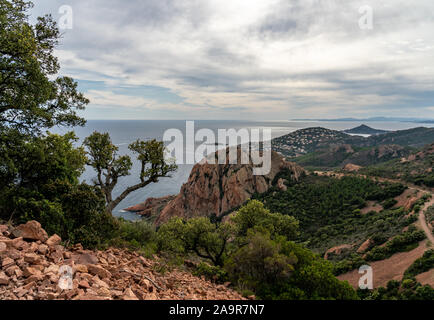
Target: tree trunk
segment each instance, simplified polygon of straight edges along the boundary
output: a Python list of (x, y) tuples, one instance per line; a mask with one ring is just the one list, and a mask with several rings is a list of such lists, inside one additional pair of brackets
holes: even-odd
[(108, 202), (106, 209), (109, 213), (113, 213), (112, 212), (119, 203), (123, 200), (131, 193), (135, 191), (145, 187), (151, 183), (154, 182), (154, 178), (144, 182), (128, 188), (119, 196), (114, 200)]

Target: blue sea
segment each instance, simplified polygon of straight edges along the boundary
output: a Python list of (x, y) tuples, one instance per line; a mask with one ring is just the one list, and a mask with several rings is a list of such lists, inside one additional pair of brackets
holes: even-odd
[[(162, 140), (165, 131), (169, 129), (178, 129), (185, 133), (186, 121), (174, 120), (127, 120), (123, 121), (117, 120), (89, 120), (85, 127), (73, 128), (80, 140), (79, 144), (94, 131), (109, 132), (113, 142), (119, 147), (119, 154), (129, 154), (134, 161), (134, 155), (127, 149), (130, 143), (138, 139), (146, 140), (153, 139)], [(273, 138), (279, 137), (300, 129), (311, 127), (322, 127), (337, 130), (351, 129), (362, 124), (362, 122), (353, 121), (349, 122), (325, 121), (257, 121), (200, 120), (195, 122), (195, 130), (206, 128), (215, 132), (219, 129), (240, 129), (267, 128), (271, 129)], [(171, 178), (163, 178), (157, 183), (148, 186), (131, 194), (119, 204), (113, 213), (116, 216), (131, 220), (139, 219), (136, 215), (123, 211), (123, 209), (142, 202), (151, 197), (160, 197), (179, 193), (181, 186), (187, 181), (193, 165), (180, 165), (177, 171), (173, 173)], [(419, 124), (408, 122), (365, 122), (364, 123), (376, 129), (393, 130), (401, 130), (421, 126), (433, 127), (434, 124)], [(126, 188), (139, 182), (139, 167), (136, 160), (130, 176), (121, 178), (114, 191), (114, 198)], [(89, 184), (97, 176), (92, 168), (87, 168), (81, 178)], [(56, 128), (53, 132), (64, 133), (72, 129)]]

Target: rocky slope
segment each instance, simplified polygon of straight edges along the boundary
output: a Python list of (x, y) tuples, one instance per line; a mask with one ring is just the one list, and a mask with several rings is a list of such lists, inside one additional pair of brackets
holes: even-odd
[(205, 162), (195, 165), (191, 173), (187, 183), (183, 185), (179, 194), (164, 207), (158, 217), (155, 223), (160, 224), (175, 216), (190, 218), (200, 216), (215, 216), (220, 217), (226, 213), (243, 204), (255, 193), (262, 193), (267, 191), (271, 186), (276, 174), (285, 169), (290, 170), (294, 180), (298, 180), (301, 175), (305, 172), (303, 168), (293, 163), (285, 161), (284, 158), (275, 152), (272, 152), (271, 161), (271, 170), (269, 174), (261, 176), (253, 174), (253, 165), (234, 164), (216, 165)]
[[(155, 271), (159, 263), (158, 258), (151, 260), (145, 258), (134, 252), (112, 248), (105, 251), (95, 251), (83, 250), (80, 244), (68, 249), (61, 245), (61, 239), (55, 235), (49, 238), (38, 222), (32, 221), (16, 228), (0, 225), (0, 300), (139, 300), (223, 300), (227, 299), (238, 300), (242, 299), (241, 295), (224, 285), (217, 285), (183, 271), (176, 270), (167, 272), (163, 275)], [(61, 272), (68, 265), (73, 274), (70, 289), (62, 290), (59, 284), (63, 283)]]

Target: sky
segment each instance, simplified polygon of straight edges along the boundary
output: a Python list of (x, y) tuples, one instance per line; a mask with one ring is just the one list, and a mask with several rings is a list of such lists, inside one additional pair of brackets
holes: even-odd
[[(369, 1), (333, 0), (71, 0), (36, 0), (30, 17), (51, 13), (59, 23), (73, 28), (62, 29), (63, 37), (55, 53), (61, 64), (61, 75), (73, 77), (90, 102), (83, 114), (87, 119), (183, 119), (286, 120), (297, 118), (324, 118), (385, 116), (434, 118), (434, 0), (381, 0)], [(72, 15), (58, 12), (64, 4), (70, 7)]]

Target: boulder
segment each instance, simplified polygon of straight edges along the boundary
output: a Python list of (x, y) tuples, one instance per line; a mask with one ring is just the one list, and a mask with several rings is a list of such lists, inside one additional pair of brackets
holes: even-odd
[(77, 272), (84, 273), (88, 273), (88, 269), (86, 265), (84, 265), (78, 264), (74, 266), (75, 271)]
[(4, 257), (6, 258), (2, 259), (2, 263), (1, 265), (3, 269), (5, 269), (9, 267), (10, 265), (14, 264), (15, 261), (9, 257)]
[(32, 253), (28, 253), (24, 255), (24, 261), (30, 264), (39, 264), (41, 261), (41, 257), (39, 255)]
[(60, 244), (62, 240), (61, 239), (56, 233), (55, 235), (51, 236), (46, 242), (47, 245), (51, 247), (51, 246), (55, 246)]
[(99, 276), (102, 279), (107, 278), (111, 278), (111, 273), (102, 267), (98, 265), (89, 265), (88, 268), (89, 273), (93, 275)]
[(48, 238), (46, 231), (42, 228), (40, 223), (36, 221), (30, 221), (25, 224), (21, 225), (17, 227), (12, 230), (12, 235), (17, 238), (22, 238), (26, 240), (29, 240), (45, 242)]
[(139, 300), (132, 290), (130, 289), (132, 288), (127, 288), (124, 292), (122, 298), (124, 300)]
[(8, 285), (9, 283), (9, 277), (2, 271), (0, 271), (0, 285)]
[(7, 225), (0, 225), (0, 236), (2, 235), (6, 235), (8, 233), (8, 229), (9, 229)]

